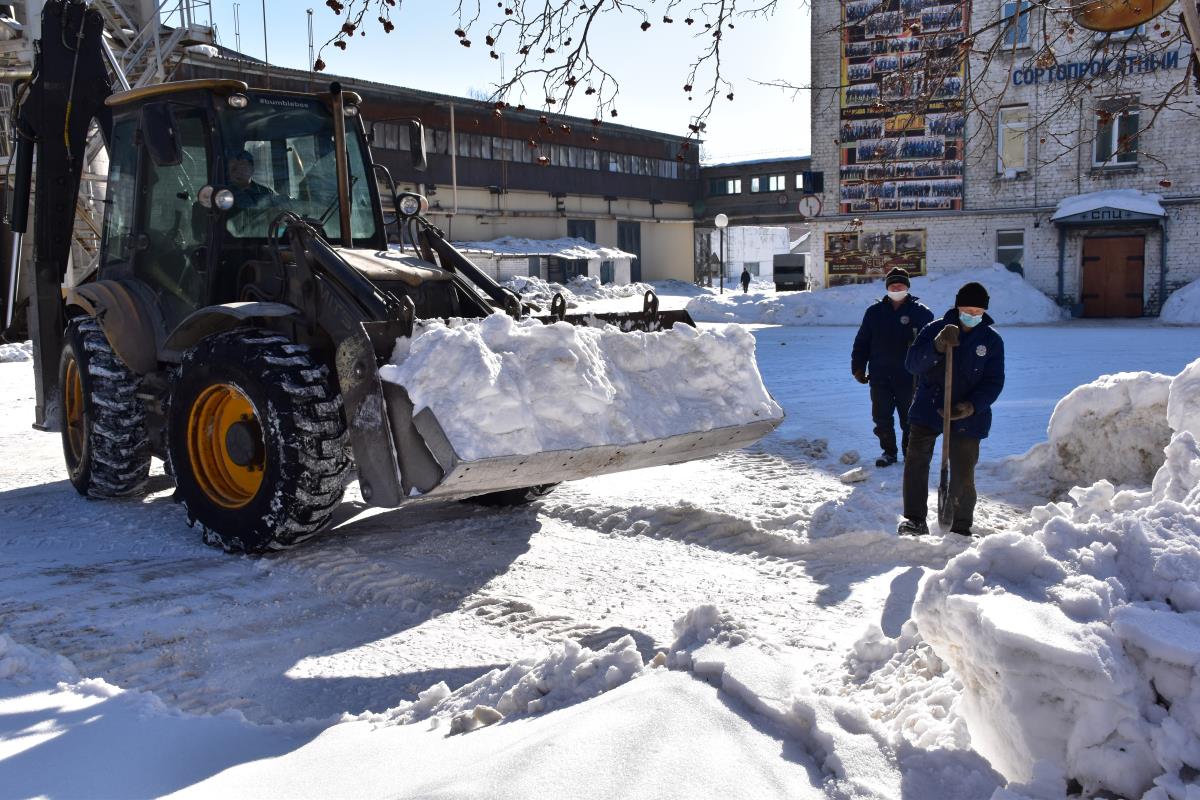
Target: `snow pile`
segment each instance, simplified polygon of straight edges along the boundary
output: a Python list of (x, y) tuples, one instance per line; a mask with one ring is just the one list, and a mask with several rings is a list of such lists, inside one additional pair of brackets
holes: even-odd
[(1200, 280), (1196, 280), (1174, 291), (1168, 298), (1161, 311), (1160, 321), (1166, 324), (1177, 325), (1200, 325)]
[(18, 343), (0, 343), (0, 363), (21, 362), (32, 360), (32, 343), (29, 341)]
[(547, 281), (535, 276), (517, 276), (506, 281), (503, 285), (515, 292), (524, 300), (548, 305), (556, 294), (562, 294), (569, 307), (579, 303), (600, 300), (611, 300), (643, 295), (654, 287), (644, 283), (618, 284), (602, 284), (598, 277), (590, 276), (576, 276), (565, 285)]
[(1161, 205), (1162, 195), (1149, 193), (1134, 189), (1117, 189), (1093, 192), (1067, 197), (1060, 201), (1051, 221), (1058, 220), (1078, 214), (1105, 208), (1115, 208), (1152, 216), (1165, 217), (1166, 213)]
[(38, 648), (20, 645), (4, 634), (0, 633), (0, 680), (13, 682), (20, 686), (39, 679), (47, 679), (53, 681), (74, 681), (79, 679), (78, 673), (72, 664), (64, 657), (52, 654)]
[(459, 456), (466, 460), (606, 445), (624, 445), (781, 417), (783, 411), (767, 392), (756, 365), (754, 337), (737, 326), (702, 332), (684, 324), (657, 333), (623, 332), (612, 326), (584, 327), (563, 323), (546, 325), (535, 320), (516, 321), (501, 313), (476, 322), (424, 322), (411, 337), (399, 339), (390, 364), (381, 369), (381, 378), (406, 387), (416, 412), (430, 407)]
[(419, 693), (417, 701), (403, 704), (380, 715), (364, 715), (362, 719), (385, 725), (409, 724), (431, 717), (447, 717), (451, 719), (450, 733), (466, 733), (518, 715), (539, 714), (573, 705), (613, 689), (644, 673), (648, 669), (631, 636), (625, 636), (598, 651), (593, 651), (572, 640), (565, 641), (540, 658), (525, 658), (506, 667), (495, 669), (452, 692), (445, 682), (440, 682)]
[(454, 246), (461, 251), (489, 253), (499, 256), (541, 256), (556, 257), (572, 260), (597, 260), (635, 259), (636, 255), (616, 248), (600, 246), (581, 238), (562, 238), (550, 240), (538, 240), (519, 237), (506, 236), (488, 241), (455, 242)]
[[(882, 280), (874, 283), (836, 287), (822, 290), (766, 295), (730, 293), (700, 297), (689, 302), (687, 310), (697, 321), (755, 323), (803, 326), (816, 325), (858, 325), (866, 308), (885, 295)], [(980, 282), (990, 294), (989, 314), (998, 324), (1021, 325), (1052, 324), (1065, 319), (1065, 313), (1048, 297), (1018, 275), (997, 264), (991, 267), (966, 269), (961, 271), (913, 278), (911, 292), (939, 317), (953, 305), (958, 289), (967, 282)]]
[(1064, 486), (1089, 485), (1104, 478), (1118, 484), (1148, 485), (1163, 462), (1163, 450), (1170, 441), (1171, 431), (1167, 419), (1167, 402), (1173, 378), (1156, 373), (1141, 372), (1107, 375), (1073, 390), (1056, 405), (1048, 426), (1048, 442), (1050, 461), (1049, 476)]
[(1118, 491), (1108, 480), (1070, 490), (1070, 501), (1034, 508), (1025, 531), (991, 535), (926, 580), (912, 612), (921, 634), (963, 683), (960, 711), (967, 722), (973, 747), (1011, 780), (1066, 787), (1068, 779), (1080, 782), (1087, 797), (1103, 791), (1146, 800), (1192, 800), (1200, 761), (1200, 446), (1195, 435), (1200, 434), (1200, 363), (1197, 359), (1171, 383), (1166, 414), (1176, 432), (1150, 489)]

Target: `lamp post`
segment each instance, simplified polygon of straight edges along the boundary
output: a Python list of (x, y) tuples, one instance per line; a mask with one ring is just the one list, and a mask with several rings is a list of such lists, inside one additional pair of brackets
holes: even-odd
[(724, 282), (725, 260), (724, 235), (724, 231), (728, 224), (728, 218), (726, 214), (722, 213), (716, 215), (714, 222), (720, 233), (720, 293), (723, 294)]

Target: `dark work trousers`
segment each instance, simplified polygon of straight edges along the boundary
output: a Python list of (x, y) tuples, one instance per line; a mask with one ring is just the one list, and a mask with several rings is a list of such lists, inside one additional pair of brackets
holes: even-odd
[(874, 424), (874, 432), (878, 438), (883, 452), (894, 456), (898, 453), (894, 423), (894, 417), (898, 415), (902, 436), (900, 453), (906, 453), (908, 448), (909, 431), (908, 412), (912, 402), (913, 392), (913, 376), (905, 371), (890, 376), (873, 374), (870, 381), (870, 394), (872, 405), (872, 417)]
[[(925, 522), (928, 510), (929, 475), (935, 443), (941, 432), (915, 423), (911, 427), (910, 441), (906, 453), (903, 481), (903, 513), (906, 518)], [(977, 498), (974, 475), (979, 456), (980, 440), (963, 435), (950, 435), (950, 468), (949, 501), (955, 505), (951, 530), (963, 532), (970, 532)]]

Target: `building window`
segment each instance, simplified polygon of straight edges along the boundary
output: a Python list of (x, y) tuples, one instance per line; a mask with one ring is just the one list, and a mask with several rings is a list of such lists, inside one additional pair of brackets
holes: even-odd
[(567, 234), (569, 238), (583, 239), (589, 242), (596, 243), (596, 224), (594, 220), (571, 220), (569, 219), (567, 223), (568, 232)]
[(713, 196), (740, 194), (742, 190), (741, 182), (740, 178), (715, 178), (709, 180), (709, 194)]
[(997, 127), (997, 173), (1008, 174), (1027, 170), (1027, 145), (1028, 107), (1023, 105), (1000, 109)]
[(996, 261), (1011, 271), (1016, 272), (1023, 275), (1024, 249), (1024, 230), (1016, 231), (997, 231)]
[(804, 190), (804, 173), (796, 173), (795, 176), (794, 186), (795, 190), (800, 191)]
[(1030, 0), (1014, 0), (1003, 3), (1002, 16), (1004, 21), (1003, 32), (1003, 45), (1008, 48), (1023, 48), (1029, 45), (1031, 6)]
[(1137, 164), (1138, 159), (1138, 135), (1140, 124), (1140, 114), (1135, 105), (1128, 101), (1108, 101), (1101, 104), (1097, 111), (1097, 128), (1094, 146), (1094, 167), (1108, 167)]
[(751, 276), (760, 276), (760, 262), (744, 262), (743, 267), (749, 272)]
[(786, 191), (786, 176), (782, 175), (777, 175), (768, 177), (768, 191)]
[(768, 176), (759, 176), (751, 178), (750, 193), (759, 193), (768, 191)]

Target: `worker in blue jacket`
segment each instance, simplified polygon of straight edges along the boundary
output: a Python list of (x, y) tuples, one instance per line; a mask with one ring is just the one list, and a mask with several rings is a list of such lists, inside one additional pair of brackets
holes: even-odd
[(897, 462), (897, 444), (893, 418), (898, 416), (902, 435), (902, 452), (907, 450), (909, 435), (908, 410), (913, 397), (914, 379), (905, 369), (905, 358), (909, 347), (921, 329), (933, 320), (933, 313), (910, 293), (910, 275), (904, 268), (895, 268), (885, 278), (887, 295), (868, 307), (854, 341), (852, 352), (852, 374), (861, 383), (870, 385), (874, 431), (880, 442), (882, 453), (875, 463), (880, 468)]
[(954, 509), (951, 532), (970, 536), (976, 499), (974, 472), (978, 459), (981, 440), (988, 436), (992, 419), (991, 409), (1004, 387), (1004, 344), (986, 310), (990, 301), (986, 289), (980, 283), (966, 283), (957, 293), (954, 306), (943, 317), (924, 328), (908, 352), (906, 367), (920, 380), (909, 414), (911, 432), (903, 479), (904, 520), (900, 523), (899, 534), (922, 535), (927, 533), (928, 476), (936, 439), (942, 431), (946, 350), (954, 348), (951, 396), (950, 473), (948, 500)]

